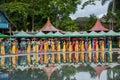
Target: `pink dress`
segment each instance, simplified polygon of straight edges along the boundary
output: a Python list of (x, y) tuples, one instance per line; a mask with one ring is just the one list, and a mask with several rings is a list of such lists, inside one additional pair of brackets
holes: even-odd
[[(41, 41), (40, 44), (40, 53), (42, 53), (43, 49), (43, 43), (45, 42)], [(43, 56), (44, 55), (40, 54), (40, 63), (43, 64)]]

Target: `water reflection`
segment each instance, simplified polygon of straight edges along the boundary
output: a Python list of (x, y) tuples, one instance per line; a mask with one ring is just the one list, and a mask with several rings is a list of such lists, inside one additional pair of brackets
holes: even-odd
[[(7, 80), (57, 80), (55, 79), (60, 80), (100, 80), (98, 79), (103, 80), (120, 80), (120, 65), (116, 66), (112, 68), (110, 68), (110, 67), (105, 70), (101, 71), (101, 74), (99, 78), (99, 76), (95, 69), (96, 68), (94, 68), (90, 66), (76, 65), (78, 66), (72, 65), (62, 65), (64, 66), (56, 67), (57, 66), (53, 67), (49, 66), (48, 72), (47, 73), (45, 69), (33, 68), (28, 68), (22, 71), (23, 70), (17, 69), (12, 69), (12, 71), (9, 70), (9, 71), (6, 69), (2, 69), (2, 72), (7, 73), (9, 74), (7, 75), (9, 75)], [(99, 70), (101, 66), (98, 66), (98, 68)], [(53, 68), (54, 70), (54, 72), (50, 72), (52, 71)], [(48, 68), (47, 66), (46, 69)], [(2, 80), (1, 78), (0, 80)]]

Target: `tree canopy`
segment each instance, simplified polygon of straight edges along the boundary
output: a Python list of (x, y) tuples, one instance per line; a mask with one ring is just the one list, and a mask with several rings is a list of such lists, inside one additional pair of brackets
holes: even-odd
[[(17, 25), (17, 29), (19, 30), (23, 29), (24, 30), (28, 29), (29, 30), (37, 30), (41, 28), (45, 23), (48, 17), (50, 17), (51, 21), (56, 27), (60, 27), (62, 30), (61, 26), (65, 27), (64, 26), (64, 25), (69, 27), (70, 25), (67, 23), (69, 22), (72, 23), (73, 25), (77, 25), (76, 22), (72, 21), (69, 17), (70, 14), (75, 12), (77, 8), (77, 5), (81, 3), (81, 0), (73, 0), (75, 1), (71, 0), (46, 0), (48, 1), (44, 0), (3, 0), (1, 1), (0, 2), (1, 6), (2, 6), (7, 13), (7, 14), (12, 21)], [(66, 28), (64, 29), (69, 30), (70, 30), (72, 29)], [(65, 21), (69, 21), (67, 22)]]

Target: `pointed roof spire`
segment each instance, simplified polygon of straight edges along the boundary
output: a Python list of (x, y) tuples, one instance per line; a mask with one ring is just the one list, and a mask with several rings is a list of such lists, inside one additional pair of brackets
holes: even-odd
[(40, 30), (41, 31), (60, 31), (60, 30), (56, 28), (52, 25), (50, 20), (48, 16), (48, 19), (46, 23)]
[(101, 23), (99, 19), (98, 18), (95, 24), (89, 31), (109, 31), (109, 29), (105, 28)]

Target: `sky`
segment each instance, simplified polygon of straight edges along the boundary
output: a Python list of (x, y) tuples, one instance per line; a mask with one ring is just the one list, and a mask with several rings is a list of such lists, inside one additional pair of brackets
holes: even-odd
[[(107, 13), (108, 5), (110, 1), (108, 1), (105, 5), (101, 5), (101, 1), (96, 0), (96, 2), (95, 0), (96, 5), (88, 5), (83, 9), (81, 9), (82, 5), (78, 5), (77, 8), (77, 12), (76, 10), (75, 14), (71, 14), (70, 17), (73, 19), (75, 19), (79, 17), (88, 17), (91, 15), (89, 14), (94, 14), (99, 18), (106, 14)], [(87, 0), (83, 0), (85, 1)]]
[[(94, 78), (91, 78), (90, 74), (87, 72), (80, 72), (75, 75), (75, 76), (77, 80), (99, 80), (98, 77)], [(106, 73), (107, 75), (107, 70), (105, 70), (101, 73), (100, 78), (100, 80), (107, 80), (107, 76)]]

